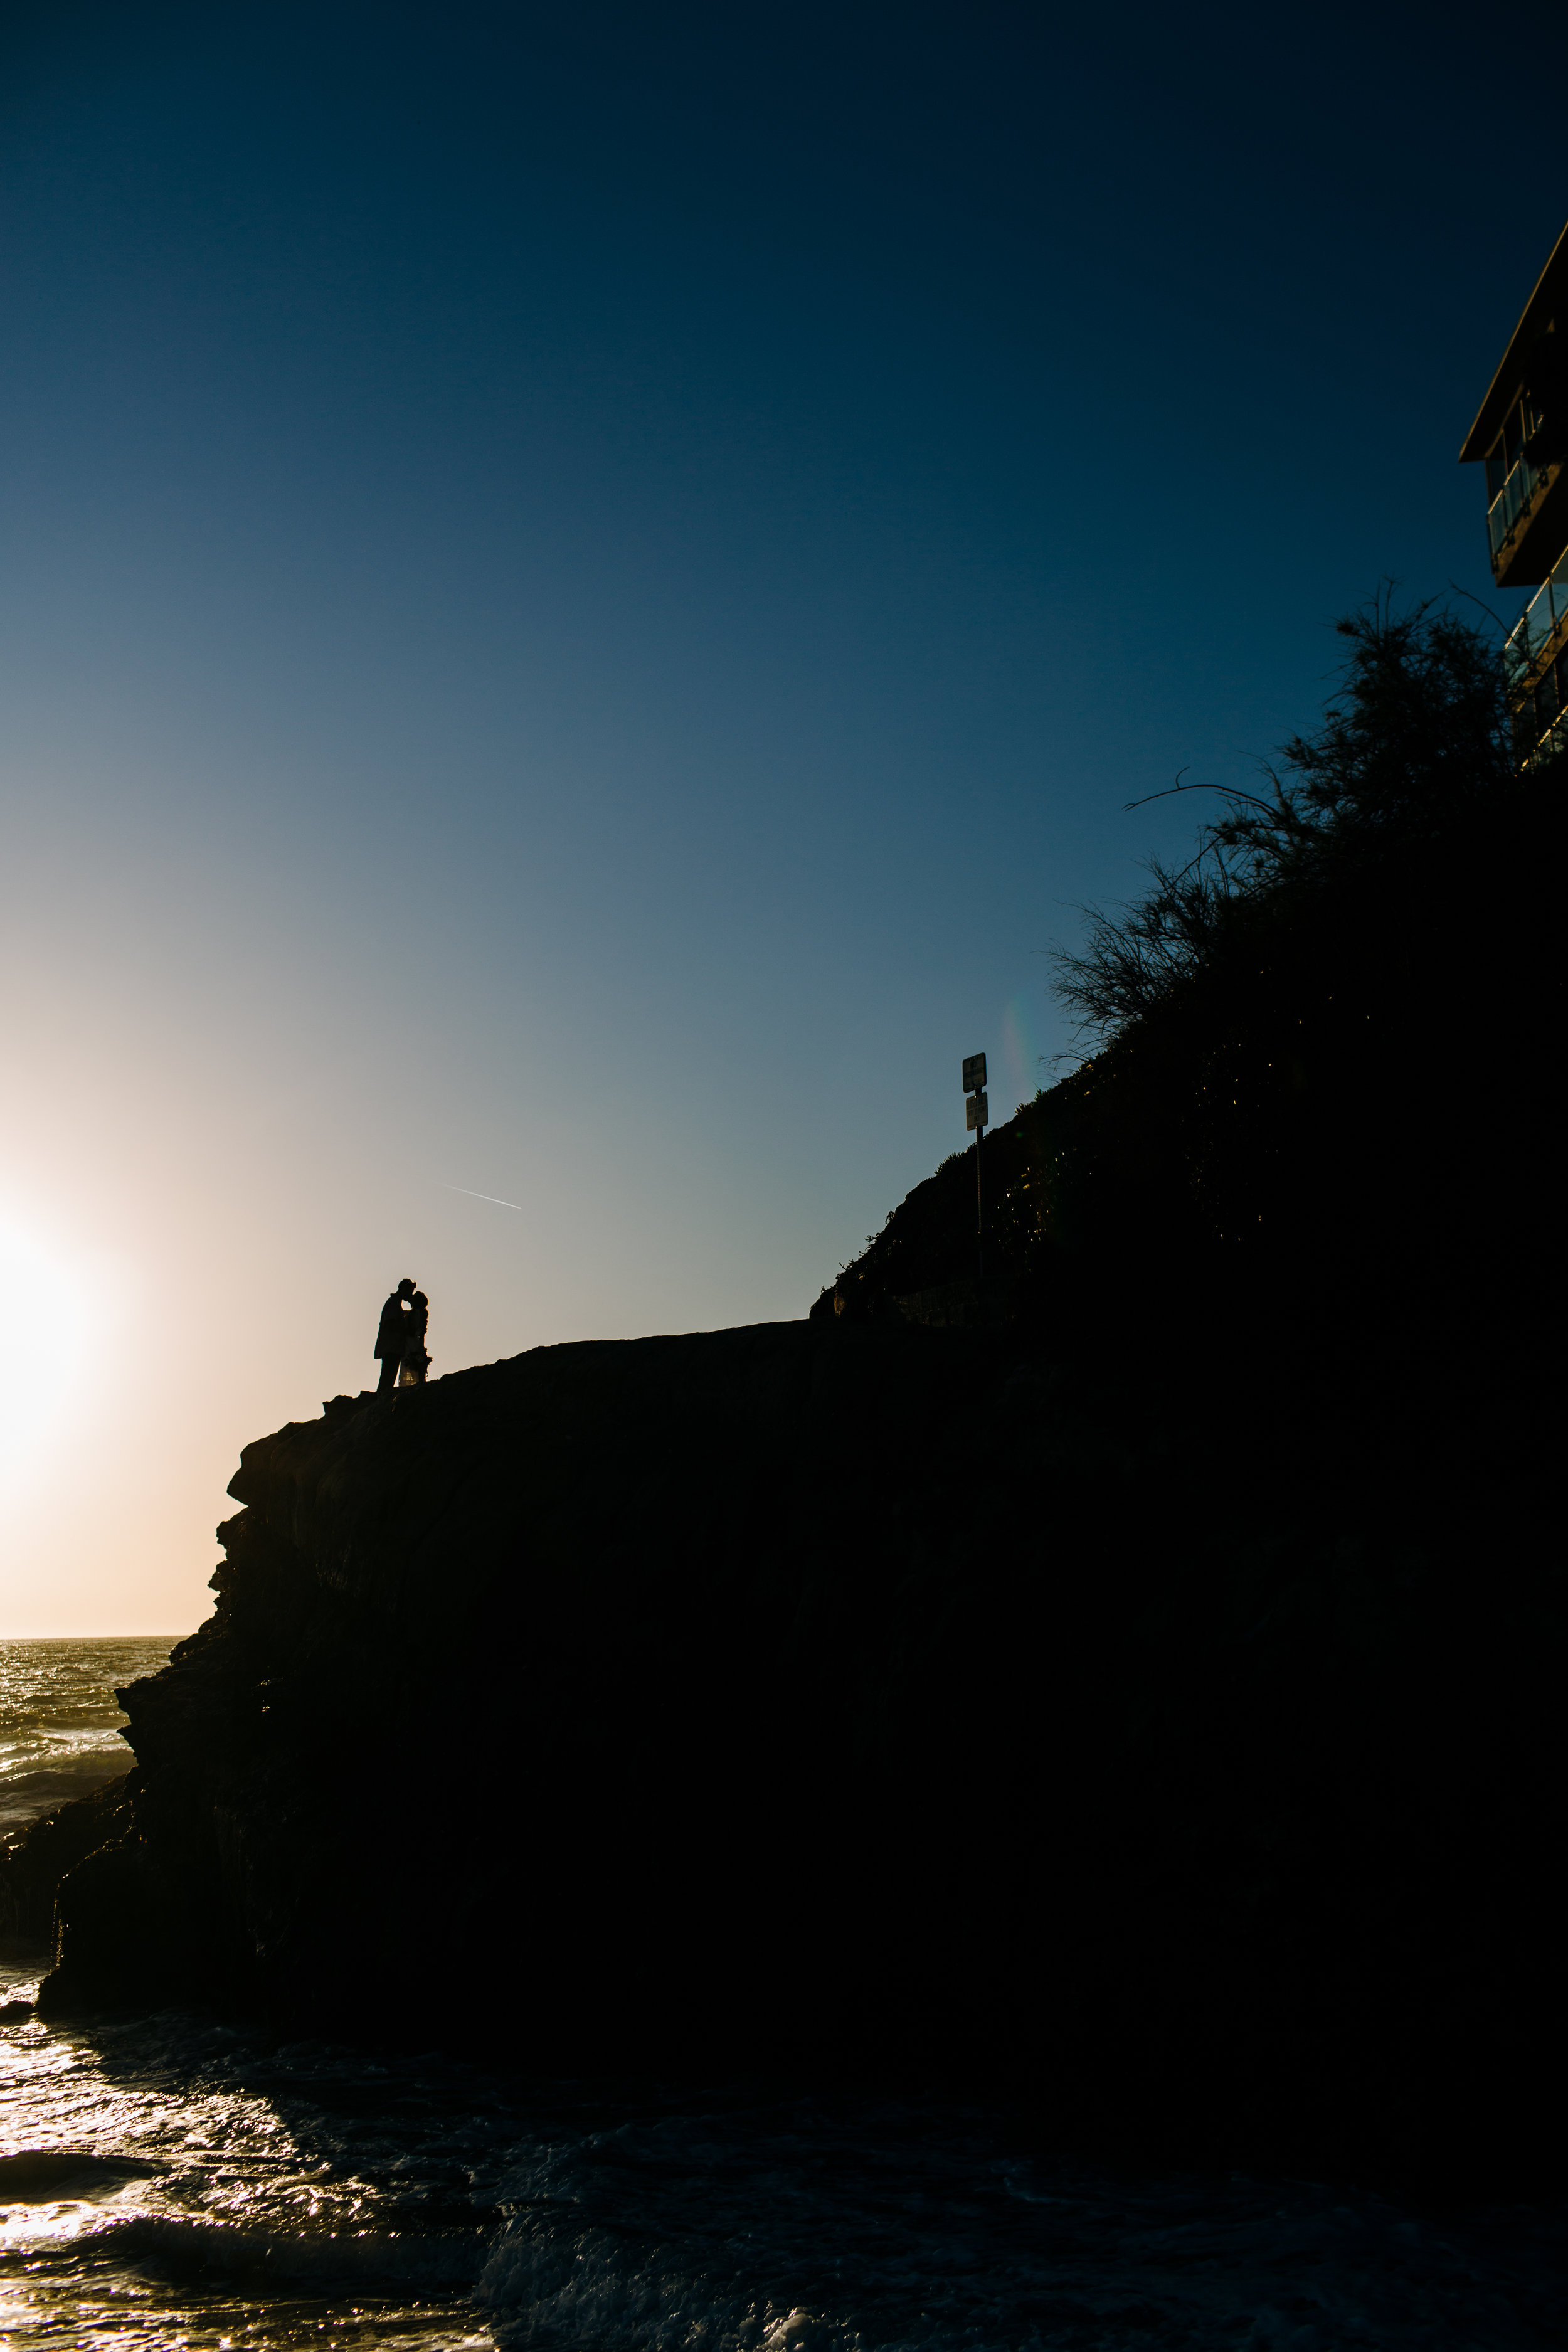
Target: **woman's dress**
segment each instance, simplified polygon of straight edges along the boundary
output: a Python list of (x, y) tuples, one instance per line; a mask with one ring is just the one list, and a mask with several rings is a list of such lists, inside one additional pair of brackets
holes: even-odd
[(409, 1317), (398, 1376), (398, 1384), (402, 1386), (423, 1385), (431, 1359), (425, 1345), (428, 1318), (428, 1307), (416, 1302)]

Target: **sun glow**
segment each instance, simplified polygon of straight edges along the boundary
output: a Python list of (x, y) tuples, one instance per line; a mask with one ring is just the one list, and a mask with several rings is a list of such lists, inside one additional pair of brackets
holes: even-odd
[(55, 1257), (8, 1223), (0, 1222), (0, 1475), (9, 1480), (24, 1470), (66, 1405), (85, 1359), (92, 1318), (88, 1286)]

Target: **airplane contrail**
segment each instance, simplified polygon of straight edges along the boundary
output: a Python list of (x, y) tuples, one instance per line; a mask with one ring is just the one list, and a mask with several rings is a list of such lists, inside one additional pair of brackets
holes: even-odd
[(500, 1199), (497, 1196), (490, 1196), (474, 1192), (469, 1189), (450, 1184), (444, 1184), (443, 1189), (454, 1190), (469, 1197), (475, 1198), (521, 1212), (521, 1204), (513, 1203)]

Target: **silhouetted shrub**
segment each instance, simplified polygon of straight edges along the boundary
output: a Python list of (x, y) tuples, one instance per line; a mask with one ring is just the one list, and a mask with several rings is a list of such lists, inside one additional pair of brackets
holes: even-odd
[[(1515, 770), (1501, 660), (1474, 627), (1431, 606), (1395, 615), (1384, 599), (1339, 625), (1350, 658), (1319, 730), (1289, 740), (1259, 793), (1229, 793), (1185, 868), (1154, 866), (1154, 890), (1126, 913), (1095, 915), (1088, 946), (1058, 959), (1058, 986), (1100, 1044), (1082, 1066), (986, 1137), (986, 1271), (1013, 1287), (1019, 1317), (1092, 1337), (1219, 1316), (1219, 1298), (1312, 1298), (1315, 1315), (1339, 1314), (1358, 1286), (1429, 1281), (1436, 1265), (1501, 1261), (1541, 1231), (1559, 967), (1552, 949), (1567, 762)], [(973, 1165), (964, 1153), (915, 1190), (818, 1304), (830, 1313), (835, 1290), (858, 1320), (906, 1313), (900, 1301), (974, 1274)]]
[(1094, 1034), (1110, 1037), (1232, 953), (1249, 954), (1261, 933), (1304, 912), (1302, 902), (1475, 823), (1493, 821), (1518, 783), (1501, 656), (1469, 624), (1429, 604), (1400, 616), (1383, 599), (1337, 625), (1351, 647), (1343, 681), (1316, 734), (1294, 737), (1283, 747), (1279, 768), (1266, 767), (1267, 795), (1223, 792), (1226, 813), (1202, 828), (1196, 856), (1180, 870), (1152, 860), (1155, 887), (1140, 903), (1119, 915), (1093, 908), (1088, 945), (1056, 956), (1058, 992)]

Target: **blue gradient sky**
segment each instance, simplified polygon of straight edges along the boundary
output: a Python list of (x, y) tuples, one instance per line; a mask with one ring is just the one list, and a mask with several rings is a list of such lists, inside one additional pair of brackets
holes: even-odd
[(1, 1489), (0, 1632), (180, 1629), (204, 1613), (213, 1526), (242, 1442), (365, 1381), (379, 1299), (405, 1271), (430, 1289), (437, 1371), (552, 1340), (795, 1316), (899, 1198), (963, 1138), (959, 1056), (986, 1045), (999, 1116), (1071, 1046), (1041, 952), (1076, 929), (1075, 905), (1134, 891), (1142, 856), (1190, 837), (1190, 809), (1122, 810), (1171, 778), (1234, 780), (1319, 709), (1336, 659), (1331, 621), (1394, 573), (1410, 593), (1489, 590), (1480, 483), (1455, 453), (1568, 205), (1562, 152), (1520, 133), (1453, 8), (1080, 15), (1015, 8), (72, 7), (7, 11), (0, 38), (0, 254), (9, 353), (0, 391), (4, 1069), (0, 1242), (42, 1265), (80, 1324)]

